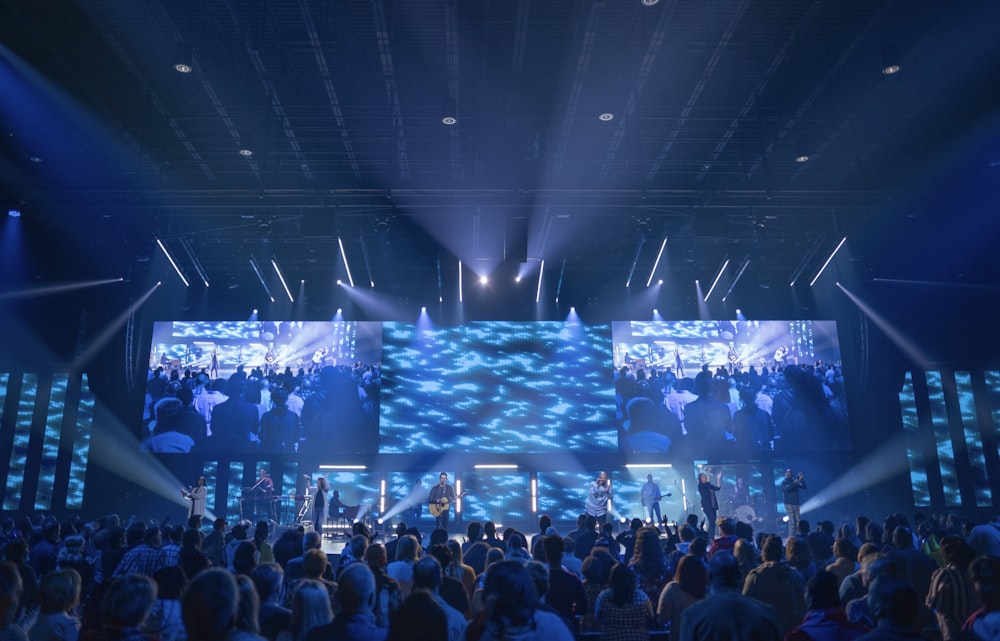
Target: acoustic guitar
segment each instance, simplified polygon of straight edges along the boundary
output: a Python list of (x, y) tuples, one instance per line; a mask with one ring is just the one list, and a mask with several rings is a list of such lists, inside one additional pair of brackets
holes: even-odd
[[(436, 518), (450, 509), (451, 500), (445, 497), (436, 502), (431, 502), (429, 505), (429, 511), (432, 516)], [(461, 493), (457, 498), (461, 498), (467, 496), (469, 492), (466, 490)]]

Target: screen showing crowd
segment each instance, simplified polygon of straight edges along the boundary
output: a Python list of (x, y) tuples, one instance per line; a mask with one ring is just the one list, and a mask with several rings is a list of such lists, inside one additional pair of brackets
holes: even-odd
[(851, 449), (843, 373), (835, 321), (629, 321), (613, 323), (616, 408), (619, 441), (623, 450), (631, 452), (685, 452), (702, 456), (753, 457), (761, 452), (839, 450)]

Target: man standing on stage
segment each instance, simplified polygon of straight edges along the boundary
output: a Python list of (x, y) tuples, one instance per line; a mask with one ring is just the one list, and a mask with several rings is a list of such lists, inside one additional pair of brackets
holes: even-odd
[(611, 484), (607, 472), (601, 471), (595, 481), (591, 483), (586, 505), (586, 513), (596, 519), (598, 524), (602, 525), (607, 522), (607, 514), (611, 501), (613, 497)]
[(786, 469), (785, 476), (781, 484), (784, 506), (788, 518), (789, 536), (795, 536), (798, 531), (798, 527), (800, 519), (800, 490), (807, 489), (802, 472), (793, 478), (793, 474), (791, 469)]
[(432, 511), (438, 511), (436, 518), (436, 527), (442, 529), (447, 530), (451, 503), (456, 500), (456, 495), (454, 487), (448, 484), (448, 474), (442, 471), (439, 476), (439, 484), (432, 488), (429, 495), (429, 502), (432, 507)]
[(716, 476), (716, 481), (714, 485), (710, 482), (710, 478), (708, 474), (704, 472), (700, 473), (698, 477), (699, 481), (698, 490), (701, 496), (701, 505), (706, 517), (706, 521), (709, 540), (713, 540), (715, 536), (716, 521), (719, 507), (718, 500), (716, 494), (721, 488), (721, 481), (722, 473), (720, 469)]
[(662, 519), (661, 515), (659, 502), (662, 497), (660, 489), (653, 479), (652, 474), (647, 474), (647, 482), (641, 487), (641, 502), (644, 512), (644, 517), (651, 521), (653, 526), (658, 528)]

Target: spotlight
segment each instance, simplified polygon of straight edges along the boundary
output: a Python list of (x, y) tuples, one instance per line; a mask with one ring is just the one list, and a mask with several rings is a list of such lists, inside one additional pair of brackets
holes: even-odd
[(8, 216), (11, 218), (20, 218), (22, 214), (21, 210), (16, 208), (12, 208), (8, 210)]
[(521, 276), (519, 275), (515, 277), (515, 282), (518, 283), (521, 281)]
[(570, 312), (573, 313), (576, 311), (574, 306), (571, 306), (570, 308)]
[(183, 42), (176, 45), (174, 63), (174, 68), (177, 72), (187, 74), (193, 72), (193, 46)]
[(254, 308), (252, 311), (253, 314), (258, 314), (258, 309)]
[(338, 308), (337, 310), (337, 314), (342, 314), (342, 308)]
[(422, 306), (421, 308), (421, 312), (424, 313), (427, 311), (426, 306)]
[(484, 275), (480, 277), (480, 284), (485, 285), (488, 283), (488, 277)]
[(449, 126), (455, 125), (457, 122), (457, 118), (456, 118), (452, 116), (446, 116), (442, 118), (442, 123)]
[(736, 314), (742, 314), (741, 309), (738, 308), (734, 311), (736, 311)]
[(342, 285), (342, 281), (341, 279), (337, 279), (336, 283), (339, 287), (340, 286)]
[(659, 309), (655, 308), (654, 307), (653, 314), (659, 314), (658, 310)]
[(384, 520), (382, 518), (378, 518), (377, 521), (378, 524), (380, 525), (384, 524)]
[(659, 279), (657, 283), (659, 285), (663, 285), (664, 282), (663, 279)]
[(897, 48), (893, 45), (887, 45), (882, 47), (881, 51), (882, 65), (881, 71), (883, 75), (893, 75), (899, 72), (901, 68), (899, 54)]
[(794, 160), (798, 163), (805, 163), (810, 159), (808, 142), (802, 137), (796, 138)]
[(604, 112), (606, 113), (601, 113), (598, 117), (599, 120), (603, 122), (608, 122), (614, 119), (614, 114), (609, 112)]

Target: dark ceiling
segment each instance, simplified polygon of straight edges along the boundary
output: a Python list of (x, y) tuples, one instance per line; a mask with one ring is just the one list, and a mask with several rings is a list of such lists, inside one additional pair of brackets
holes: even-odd
[[(163, 239), (196, 289), (201, 287), (193, 259), (200, 261), (213, 290), (237, 283), (244, 297), (263, 297), (248, 260), (254, 254), (271, 280), (270, 259), (275, 257), (290, 280), (328, 289), (346, 275), (336, 240), (342, 239), (355, 283), (410, 302), (457, 298), (458, 259), (472, 272), (507, 280), (519, 269), (533, 282), (521, 296), (533, 300), (539, 264), (545, 259), (544, 296), (594, 302), (602, 292), (622, 292), (634, 265), (633, 287), (644, 287), (663, 240), (669, 239), (656, 276), (691, 293), (693, 279), (710, 280), (728, 258), (723, 287), (751, 260), (733, 297), (750, 297), (787, 284), (797, 272), (811, 278), (843, 235), (850, 237), (844, 256), (863, 276), (994, 283), (1000, 167), (1000, 4), (991, 1), (944, 3), (927, 0), (660, 0), (649, 6), (636, 0), (0, 0), (0, 112), (3, 130), (0, 189), (26, 225), (64, 240), (36, 253), (31, 276), (51, 281), (86, 272), (98, 276), (150, 270), (176, 280), (154, 247), (154, 234)], [(184, 47), (193, 47), (192, 73), (180, 74), (172, 66)], [(888, 55), (901, 65), (893, 76), (881, 73)], [(313, 295), (320, 316), (330, 301)]]

